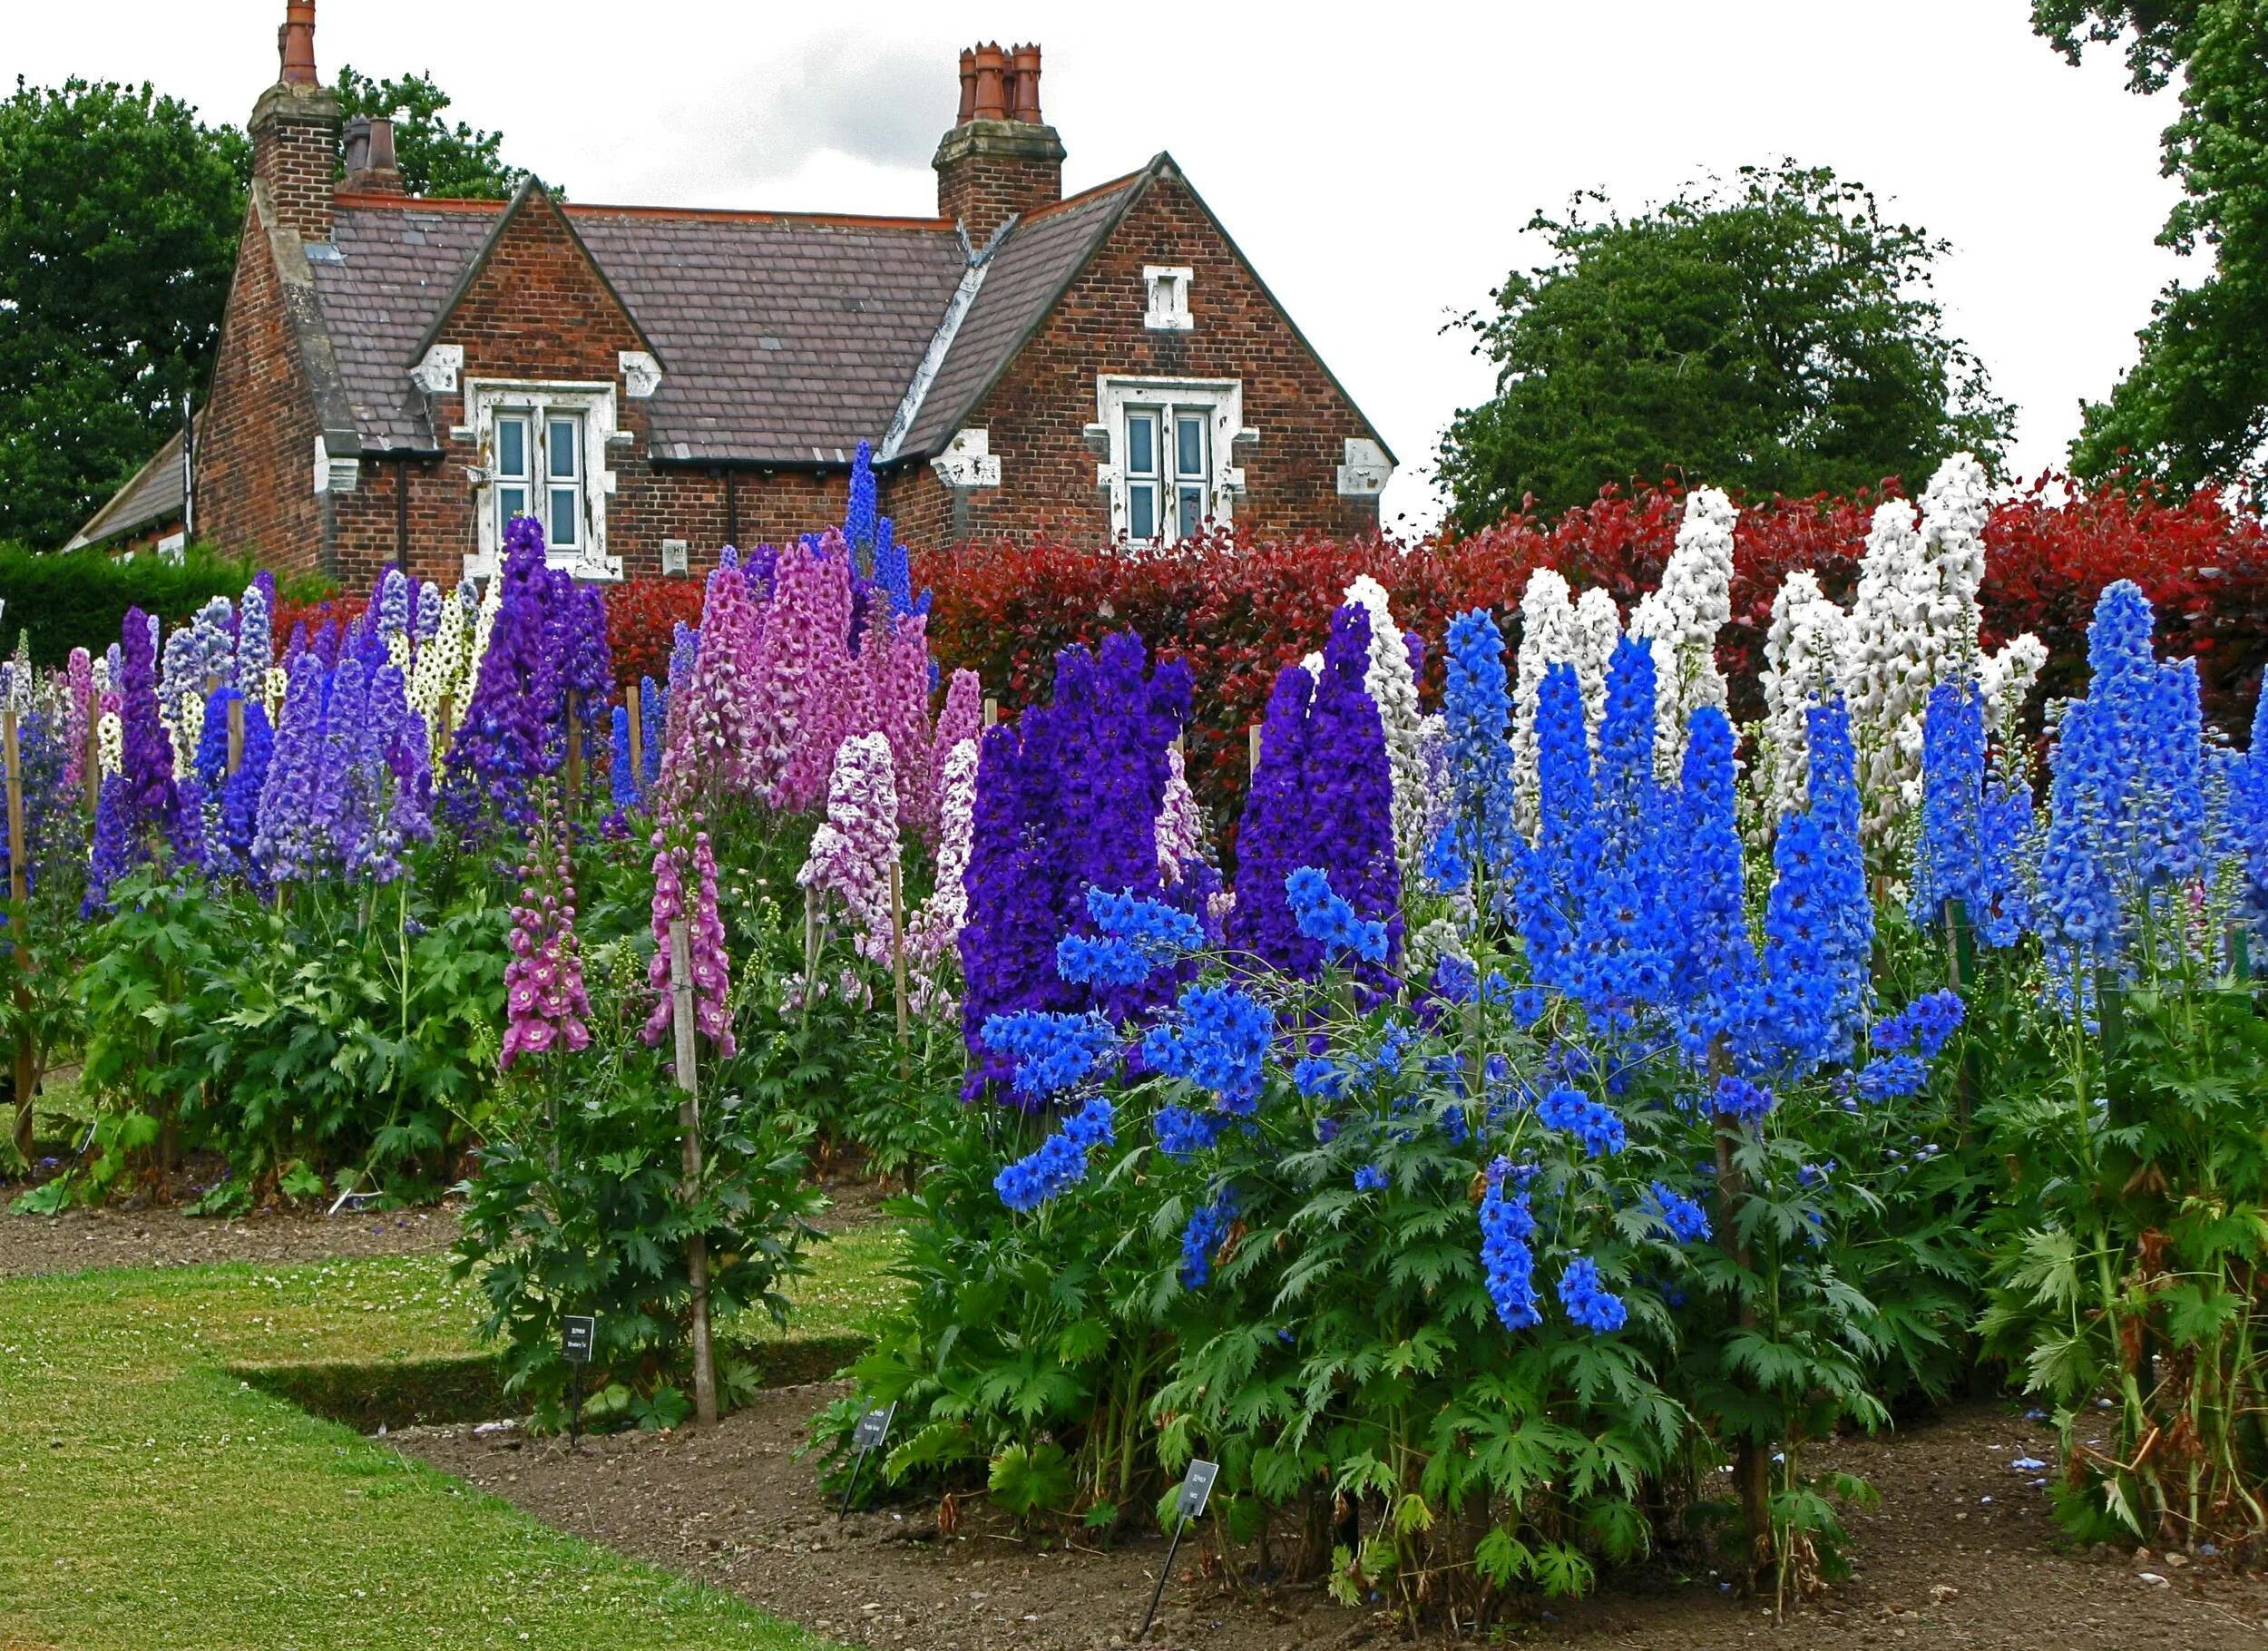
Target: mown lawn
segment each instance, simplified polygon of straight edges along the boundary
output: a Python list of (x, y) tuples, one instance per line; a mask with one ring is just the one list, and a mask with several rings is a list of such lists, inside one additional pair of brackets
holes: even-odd
[[(0, 1283), (0, 1648), (291, 1648), (735, 1646), (769, 1651), (828, 1644), (709, 1590), (545, 1529), (498, 1500), (220, 1374), (222, 1361), (408, 1357), (465, 1350), (477, 1313), (473, 1290), (447, 1283), (442, 1258), (411, 1256), (269, 1269), (241, 1264), (155, 1271), (112, 1271)], [(791, 1334), (865, 1330), (889, 1297), (892, 1234), (863, 1228), (820, 1248)]]

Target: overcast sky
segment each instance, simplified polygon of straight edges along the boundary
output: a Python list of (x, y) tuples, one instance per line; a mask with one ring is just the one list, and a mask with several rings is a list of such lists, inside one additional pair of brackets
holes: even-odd
[[(1584, 188), (1634, 208), (1701, 175), (1788, 155), (1866, 182), (1895, 214), (1953, 242), (1938, 283), (1950, 318), (2019, 413), (2014, 466), (2025, 475), (2061, 461), (2083, 396), (2100, 396), (2130, 362), (2154, 294), (2185, 266), (2153, 242), (2176, 190), (2157, 173), (2157, 135), (2174, 103), (2129, 95), (2115, 56), (2073, 70), (2028, 31), (2027, 0), (1508, 0), (1470, 5), (1167, 6), (928, 3), (781, 6), (757, 0), (467, 4), (465, 0), (322, 0), (317, 56), (327, 81), (343, 61), (376, 76), (427, 71), (455, 97), (456, 116), (506, 133), (505, 154), (584, 200), (904, 214), (935, 210), (930, 154), (957, 108), (957, 49), (982, 38), (1043, 44), (1043, 111), (1068, 146), (1067, 190), (1120, 175), (1168, 148), (1398, 454), (1386, 515), (1419, 526), (1437, 515), (1431, 455), (1450, 415), (1489, 393), (1490, 375), (1443, 322), (1481, 304), (1507, 270), (1541, 256), (1520, 225)], [(283, 0), (109, 0), (58, 6), (5, 0), (0, 72), (45, 84), (68, 75), (152, 83), (240, 124), (275, 74)]]

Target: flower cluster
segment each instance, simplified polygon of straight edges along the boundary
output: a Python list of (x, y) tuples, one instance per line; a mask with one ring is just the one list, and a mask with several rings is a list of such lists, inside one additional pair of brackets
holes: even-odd
[(1562, 1272), (1557, 1289), (1562, 1304), (1573, 1321), (1597, 1334), (1620, 1330), (1628, 1320), (1628, 1308), (1622, 1300), (1605, 1287), (1595, 1261), (1583, 1255), (1571, 1260)]
[(1027, 1011), (988, 1018), (982, 1034), (987, 1049), (1012, 1060), (1016, 1090), (1035, 1100), (1043, 1099), (1089, 1079), (1119, 1047), (1111, 1026), (1098, 1013), (1066, 1014)]
[(892, 906), (891, 873), (899, 857), (898, 800), (889, 745), (881, 734), (865, 734), (844, 743), (836, 756), (829, 788), (826, 820), (813, 835), (808, 855), (797, 874), (797, 884), (819, 895), (832, 894), (841, 900), (855, 925), (855, 943), (860, 954), (875, 962), (891, 962), (897, 919)]
[(1628, 1145), (1627, 1129), (1621, 1118), (1610, 1108), (1586, 1096), (1573, 1088), (1559, 1087), (1549, 1092), (1536, 1107), (1536, 1117), (1544, 1126), (1573, 1134), (1581, 1143), (1588, 1156), (1598, 1158), (1620, 1151)]
[(507, 1023), (500, 1052), (500, 1067), (506, 1070), (523, 1055), (542, 1055), (556, 1046), (571, 1053), (589, 1047), (591, 1006), (584, 985), (578, 938), (572, 858), (563, 846), (552, 851), (552, 835), (547, 831), (538, 842), (535, 860), (521, 867), (523, 885), (508, 942), (512, 956), (505, 972)]
[(1032, 1153), (1003, 1167), (994, 1178), (995, 1190), (1005, 1206), (1022, 1214), (1034, 1209), (1084, 1179), (1093, 1148), (1112, 1144), (1114, 1110), (1110, 1101), (1095, 1096), (1072, 1115)]
[(1502, 1327), (1515, 1333), (1541, 1324), (1534, 1277), (1534, 1258), (1530, 1245), (1537, 1225), (1525, 1190), (1506, 1197), (1503, 1172), (1490, 1176), (1480, 1209), (1481, 1251), (1486, 1288)]
[(1185, 1289), (1200, 1290), (1210, 1281), (1215, 1257), (1234, 1226), (1238, 1204), (1232, 1189), (1224, 1189), (1212, 1199), (1195, 1207), (1184, 1227), (1180, 1240), (1181, 1260), (1178, 1276)]
[(1268, 1006), (1239, 989), (1192, 984), (1179, 995), (1177, 1019), (1150, 1028), (1140, 1046), (1142, 1060), (1150, 1070), (1182, 1079), (1213, 1093), (1223, 1109), (1234, 1114), (1248, 1114), (1257, 1106), (1265, 1076), (1264, 1064), (1276, 1026)]
[(1389, 945), (1386, 923), (1360, 919), (1351, 904), (1334, 892), (1327, 873), (1315, 866), (1301, 866), (1287, 874), (1285, 886), (1287, 905), (1302, 935), (1325, 946), (1326, 957), (1348, 953), (1368, 962), (1383, 962)]

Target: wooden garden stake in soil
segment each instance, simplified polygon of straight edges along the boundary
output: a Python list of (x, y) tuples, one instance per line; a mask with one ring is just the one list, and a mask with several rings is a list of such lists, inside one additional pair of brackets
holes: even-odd
[(453, 694), (445, 693), (441, 698), (438, 708), (439, 733), (442, 743), (445, 746), (454, 731), (455, 711), (455, 699)]
[(983, 699), (982, 706), (983, 712), (982, 722), (983, 728), (988, 729), (996, 725), (1000, 719), (999, 713), (999, 701), (996, 698), (988, 697)]
[[(1735, 1485), (1750, 1548), (1743, 1579), (1744, 1588), (1753, 1590), (1775, 1568), (1775, 1539), (1771, 1521), (1769, 1451), (1765, 1442), (1745, 1436), (1737, 1442), (1734, 1470)], [(1718, 1227), (1720, 1241), (1729, 1259), (1745, 1275), (1752, 1265), (1749, 1249), (1740, 1237), (1739, 1216), (1746, 1193), (1745, 1177), (1734, 1159), (1742, 1124), (1732, 1114), (1719, 1110), (1714, 1115)], [(1754, 1303), (1745, 1298), (1738, 1312), (1743, 1327), (1754, 1327), (1756, 1316)], [(1720, 1050), (1713, 1050), (1710, 1063), (1712, 1082), (1722, 1074), (1725, 1063)]]
[(580, 719), (571, 708), (567, 714), (567, 736), (566, 766), (568, 792), (572, 806), (579, 806), (583, 799), (582, 777), (582, 732)]
[[(5, 763), (5, 821), (9, 855), (9, 896), (20, 923), (28, 921), (27, 848), (17, 720), (14, 708), (0, 711), (0, 757)], [(30, 1035), (28, 991), (19, 977), (15, 989), (15, 1001), (22, 1034), (15, 1039), (12, 1060), (15, 1091), (14, 1138), (17, 1152), (28, 1163), (32, 1156), (34, 1093), (37, 1080)], [(28, 952), (19, 952), (19, 970), (29, 963)]]
[(228, 707), (227, 758), (226, 772), (231, 777), (241, 769), (245, 733), (245, 702), (241, 697), (231, 698)]
[(100, 724), (102, 713), (98, 698), (88, 721), (86, 750), (83, 758), (83, 769), (86, 808), (91, 815), (98, 810), (102, 777)]
[[(670, 926), (670, 969), (676, 1075), (681, 1091), (680, 1121), (683, 1141), (683, 1194), (689, 1204), (700, 1197), (702, 1158), (699, 1128), (693, 983), (688, 924), (680, 917)], [(696, 1234), (689, 1239), (688, 1258), (691, 1301), (696, 1419), (700, 1425), (712, 1426), (719, 1420), (710, 1332), (708, 1258), (705, 1236)]]
[(903, 1081), (910, 1077), (909, 1019), (901, 865), (894, 857), (890, 869), (893, 967), (895, 1001), (896, 1033), (900, 1052), (900, 1077)]
[(805, 894), (805, 967), (803, 980), (802, 1011), (807, 1017), (813, 995), (818, 948), (818, 922), (817, 895), (816, 889), (807, 884)]
[(625, 685), (624, 697), (630, 758), (634, 785), (642, 788), (644, 772), (642, 738), (642, 708), (640, 685), (634, 681)]
[(1261, 755), (1263, 723), (1255, 723), (1248, 726), (1247, 732), (1248, 752), (1248, 772), (1256, 772)]

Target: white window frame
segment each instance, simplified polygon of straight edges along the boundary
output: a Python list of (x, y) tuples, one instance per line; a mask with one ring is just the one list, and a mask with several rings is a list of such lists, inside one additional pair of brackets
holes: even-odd
[[(1124, 535), (1131, 544), (1147, 548), (1175, 542), (1181, 538), (1177, 484), (1171, 478), (1176, 415), (1195, 413), (1206, 418), (1207, 441), (1206, 487), (1207, 524), (1233, 524), (1235, 501), (1244, 489), (1244, 471), (1229, 462), (1243, 430), (1241, 379), (1186, 379), (1105, 376), (1098, 377), (1098, 421), (1106, 436), (1107, 454), (1098, 469), (1098, 484), (1108, 495), (1113, 537)], [(1128, 439), (1129, 413), (1158, 413), (1157, 475), (1159, 486), (1158, 532), (1137, 539), (1131, 533)]]
[[(529, 456), (531, 498), (546, 525), (547, 562), (582, 580), (620, 581), (623, 562), (606, 552), (606, 505), (617, 479), (606, 464), (610, 444), (617, 430), (616, 389), (611, 383), (468, 379), (465, 388), (467, 419), (480, 456), (476, 496), (477, 550), (465, 558), (465, 576), (484, 579), (498, 572), (502, 535), (496, 510), (495, 424), (499, 412), (527, 415), (533, 444)], [(582, 543), (562, 552), (549, 550), (548, 421), (554, 416), (573, 416), (581, 423), (581, 492)]]

